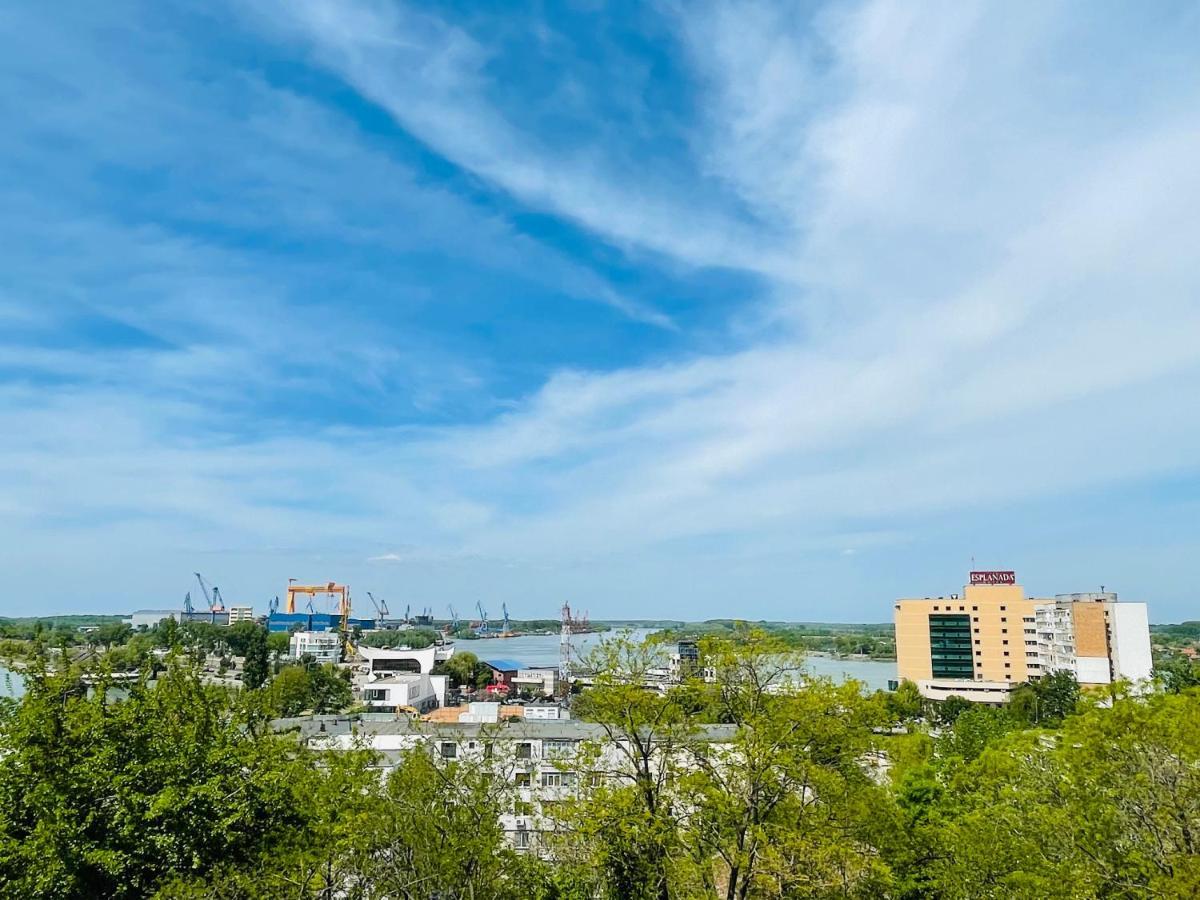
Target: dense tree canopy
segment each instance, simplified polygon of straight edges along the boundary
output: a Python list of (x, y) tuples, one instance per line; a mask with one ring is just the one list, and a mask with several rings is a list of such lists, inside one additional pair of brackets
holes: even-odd
[[(270, 674), (265, 631), (245, 629), (246, 677), (243, 691), (207, 684), (186, 647), (197, 632), (187, 625), (139, 636), (169, 651), (118, 692), (106, 679), (111, 653), (68, 666), (59, 655), (36, 656), (22, 700), (0, 702), (0, 896), (30, 898), (398, 898), (580, 900), (727, 898), (1168, 898), (1200, 896), (1200, 691), (1183, 683), (1150, 695), (1082, 695), (1071, 678), (1056, 676), (1022, 691), (1006, 709), (956, 703), (952, 716), (931, 708), (910, 687), (886, 696), (805, 676), (803, 656), (774, 636), (752, 632), (703, 640), (697, 672), (661, 691), (645, 687), (661, 677), (664, 647), (617, 639), (590, 658), (595, 684), (576, 698), (574, 714), (597, 723), (608, 739), (586, 743), (560, 765), (576, 789), (552, 802), (522, 800), (515, 776), (520, 766), (503, 748), (447, 759), (419, 747), (387, 760), (366, 749), (316, 751), (267, 725), (271, 717), (344, 708), (351, 696), (343, 670), (302, 661)], [(502, 813), (530, 814), (548, 830), (537, 855), (508, 847), (499, 823)], [(462, 653), (455, 672), (474, 680), (479, 662)]]

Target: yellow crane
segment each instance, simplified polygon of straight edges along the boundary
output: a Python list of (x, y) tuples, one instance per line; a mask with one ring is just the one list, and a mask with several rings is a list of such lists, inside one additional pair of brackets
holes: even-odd
[(338, 598), (338, 612), (340, 620), (340, 626), (344, 647), (344, 653), (348, 656), (354, 648), (350, 643), (350, 631), (351, 601), (349, 587), (331, 581), (321, 585), (305, 585), (297, 584), (295, 579), (289, 579), (286, 597), (286, 613), (295, 613), (297, 596), (304, 595), (311, 597), (325, 595)]

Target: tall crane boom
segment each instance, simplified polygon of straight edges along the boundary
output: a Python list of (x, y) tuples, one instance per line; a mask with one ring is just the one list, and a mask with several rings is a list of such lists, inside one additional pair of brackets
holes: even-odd
[(502, 601), (503, 625), (503, 632), (507, 633), (511, 631), (510, 623), (510, 619), (506, 603)]
[(486, 611), (482, 606), (481, 601), (477, 601), (477, 607), (480, 617), (480, 623), (477, 630), (477, 634), (483, 635), (488, 633), (488, 619)]
[(367, 595), (375, 609), (377, 616), (377, 625), (381, 630), (384, 626), (386, 617), (389, 613), (386, 605), (386, 601), (381, 601), (376, 599), (371, 591), (366, 591)]

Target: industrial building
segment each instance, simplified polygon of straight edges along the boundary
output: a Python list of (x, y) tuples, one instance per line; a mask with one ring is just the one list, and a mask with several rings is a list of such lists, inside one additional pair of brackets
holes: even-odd
[(510, 686), (522, 669), (522, 665), (517, 661), (509, 659), (492, 659), (481, 661), (493, 672), (493, 684)]
[(973, 571), (961, 594), (897, 600), (894, 609), (899, 678), (915, 681), (924, 696), (940, 700), (952, 695), (993, 704), (1005, 702), (1014, 687), (1054, 671), (1070, 671), (1083, 686), (1104, 685), (1123, 679), (1137, 684), (1151, 677), (1152, 664), (1146, 603), (1120, 602), (1114, 592), (1063, 594), (1047, 598), (1027, 598), (1013, 571)]
[[(342, 625), (342, 616), (336, 612), (310, 612), (292, 613), (275, 611), (271, 613), (267, 620), (267, 629), (272, 632), (287, 632), (297, 628), (306, 631), (327, 631), (340, 629)], [(376, 629), (376, 622), (372, 619), (349, 618), (349, 626), (352, 630), (355, 626), (364, 631)]]

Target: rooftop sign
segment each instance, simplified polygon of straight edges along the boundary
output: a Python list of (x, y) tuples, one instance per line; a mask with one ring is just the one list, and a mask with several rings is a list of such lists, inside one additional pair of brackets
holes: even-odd
[(1016, 584), (1015, 575), (1015, 571), (970, 571), (970, 585), (1012, 585)]

